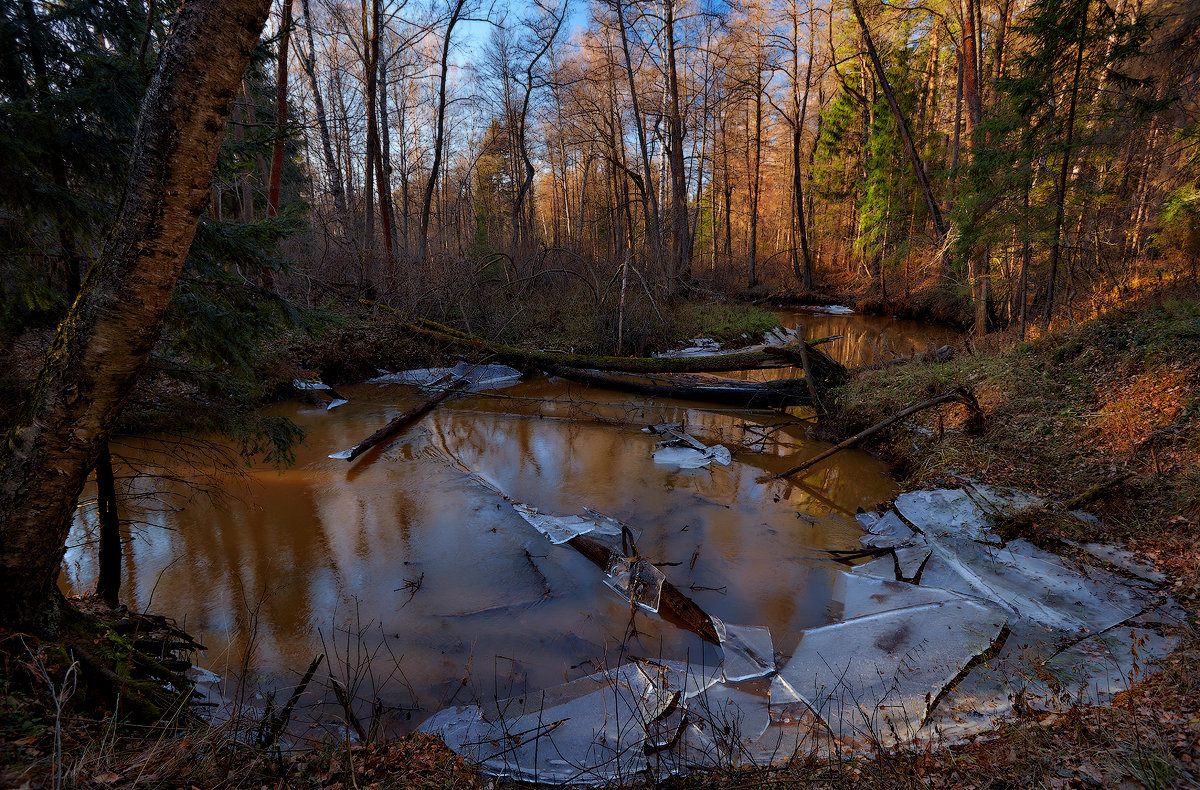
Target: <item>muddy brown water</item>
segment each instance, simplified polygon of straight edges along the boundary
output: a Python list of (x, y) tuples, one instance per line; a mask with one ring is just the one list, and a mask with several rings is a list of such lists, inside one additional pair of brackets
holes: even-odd
[[(315, 655), (326, 653), (332, 670), (362, 699), (359, 714), (366, 721), (376, 697), (384, 705), (386, 729), (405, 732), (440, 708), (549, 687), (599, 670), (632, 655), (717, 663), (716, 650), (649, 613), (631, 615), (629, 604), (605, 586), (601, 572), (567, 546), (553, 546), (513, 512), (509, 504), (466, 474), (468, 469), (515, 499), (551, 514), (576, 514), (587, 506), (633, 525), (641, 554), (661, 564), (668, 579), (706, 610), (727, 622), (769, 626), (778, 652), (789, 654), (800, 630), (836, 620), (830, 587), (837, 569), (824, 550), (857, 548), (861, 532), (852, 515), (898, 493), (885, 465), (865, 452), (845, 451), (796, 482), (767, 478), (827, 446), (808, 438), (812, 424), (796, 416), (634, 397), (528, 376), (516, 386), (448, 401), (390, 445), (350, 464), (327, 455), (350, 447), (425, 396), (411, 386), (362, 384), (338, 388), (350, 402), (329, 412), (293, 401), (271, 411), (294, 419), (308, 434), (294, 465), (282, 471), (259, 465), (236, 477), (221, 473), (209, 456), (155, 440), (123, 441), (118, 454), (137, 469), (162, 476), (139, 479), (121, 514), (130, 521), (121, 598), (133, 608), (171, 614), (210, 648), (198, 663), (221, 678), (207, 691), (228, 701), (239, 695), (254, 705), (294, 683)], [(803, 322), (809, 337), (844, 334), (827, 349), (852, 366), (950, 341), (952, 332), (884, 318), (787, 313), (785, 323)], [(680, 421), (708, 445), (720, 441), (735, 451), (732, 465), (688, 470), (654, 463), (655, 440), (641, 426)], [(95, 513), (87, 491), (79, 509), (63, 569), (67, 590), (89, 590), (95, 581)], [(314, 728), (336, 727), (332, 707), (307, 706), (304, 714)]]

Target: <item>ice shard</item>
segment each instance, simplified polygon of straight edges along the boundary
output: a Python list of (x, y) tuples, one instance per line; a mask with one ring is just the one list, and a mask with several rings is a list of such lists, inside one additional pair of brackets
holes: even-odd
[(763, 677), (774, 672), (776, 667), (774, 658), (773, 643), (769, 629), (762, 626), (751, 626), (727, 624), (713, 615), (711, 618), (719, 638), (724, 657), (722, 667), (723, 676), (726, 682), (734, 682)]

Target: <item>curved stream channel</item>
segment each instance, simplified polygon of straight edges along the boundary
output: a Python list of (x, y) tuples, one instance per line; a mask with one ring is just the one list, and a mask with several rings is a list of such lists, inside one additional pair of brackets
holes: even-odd
[[(359, 725), (393, 734), (413, 729), (436, 713), (470, 745), (471, 723), (459, 715), (545, 690), (539, 710), (600, 700), (600, 720), (618, 714), (620, 705), (604, 703), (603, 683), (635, 688), (647, 675), (627, 676), (631, 658), (690, 663), (693, 674), (720, 673), (722, 650), (651, 613), (635, 609), (606, 585), (604, 573), (566, 545), (551, 545), (496, 492), (548, 514), (579, 515), (587, 507), (633, 526), (639, 551), (705, 611), (726, 623), (769, 628), (768, 661), (793, 655), (804, 631), (840, 622), (863, 589), (848, 591), (846, 567), (830, 560), (828, 550), (859, 550), (864, 531), (854, 516), (899, 493), (884, 464), (864, 452), (844, 451), (793, 483), (764, 478), (826, 448), (808, 437), (812, 424), (795, 416), (640, 398), (528, 375), (516, 385), (450, 399), (385, 448), (353, 463), (331, 459), (427, 396), (413, 386), (363, 383), (338, 389), (350, 402), (328, 412), (292, 401), (271, 410), (295, 420), (308, 434), (294, 465), (282, 471), (258, 466), (241, 478), (211, 477), (218, 470), (205, 457), (156, 441), (133, 442), (119, 451), (129, 464), (164, 477), (146, 478), (122, 514), (132, 522), (121, 597), (134, 608), (171, 614), (209, 648), (199, 663), (219, 677), (205, 690), (228, 701), (238, 696), (260, 707), (274, 693), (282, 701), (314, 656), (327, 655), (291, 730), (298, 742), (340, 732), (346, 718), (330, 691), (329, 671), (356, 696)], [(953, 333), (911, 322), (851, 315), (783, 313), (784, 324), (803, 323), (808, 337), (846, 336), (825, 348), (850, 366), (952, 342)], [(623, 732), (601, 733), (599, 723), (591, 733), (614, 753), (593, 774), (579, 768), (588, 749), (533, 766), (498, 772), (551, 780), (611, 778), (639, 768), (656, 747), (640, 728), (632, 762), (621, 757)], [(688, 470), (654, 461), (656, 440), (642, 426), (681, 421), (692, 436), (733, 450), (733, 463)], [(81, 506), (67, 556), (64, 586), (88, 591), (95, 579), (94, 509)], [(729, 695), (768, 695), (770, 680), (723, 687), (722, 705), (738, 705)], [(672, 722), (680, 698), (663, 702), (643, 717)], [(657, 744), (679, 751), (685, 720)], [(514, 757), (523, 737), (512, 733), (513, 747), (498, 748), (502, 764)], [(527, 716), (519, 724), (524, 733), (555, 724)], [(678, 688), (707, 685), (712, 679), (687, 678)]]

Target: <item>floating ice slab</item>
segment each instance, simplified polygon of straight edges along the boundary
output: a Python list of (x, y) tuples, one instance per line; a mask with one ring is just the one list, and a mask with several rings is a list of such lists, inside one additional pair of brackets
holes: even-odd
[(803, 632), (795, 652), (771, 683), (772, 701), (804, 701), (826, 721), (833, 736), (876, 738), (888, 743), (914, 736), (942, 689), (959, 676), (975, 657), (990, 648), (1005, 625), (1005, 616), (993, 607), (965, 599), (882, 612)]
[(765, 627), (727, 624), (714, 616), (710, 616), (718, 635), (724, 656), (722, 667), (723, 679), (729, 683), (763, 677), (775, 671), (773, 643), (769, 629)]
[(426, 387), (434, 384), (448, 376), (466, 379), (469, 383), (467, 388), (471, 391), (503, 388), (517, 383), (520, 379), (520, 371), (506, 365), (490, 364), (473, 365), (465, 362), (461, 362), (453, 367), (443, 367), (420, 369), (383, 374), (367, 381), (373, 384), (405, 384)]
[(998, 537), (991, 529), (987, 514), (962, 490), (911, 491), (896, 498), (895, 510), (919, 531), (927, 536), (950, 533), (969, 537), (975, 540), (997, 541)]
[(643, 747), (647, 738), (647, 725), (666, 711), (671, 696), (657, 692), (651, 679), (636, 665), (626, 664), (616, 669), (593, 675), (551, 689), (477, 706), (445, 709), (420, 726), (420, 731), (441, 735), (449, 747), (490, 774), (531, 782), (596, 785), (631, 777), (647, 768)]
[(562, 544), (580, 535), (594, 533), (609, 536), (617, 536), (621, 534), (619, 525), (609, 519), (598, 518), (591, 515), (587, 517), (575, 515), (564, 516), (542, 513), (538, 509), (523, 503), (514, 503), (513, 507), (518, 515), (556, 545)]
[(703, 451), (690, 447), (672, 446), (662, 447), (655, 451), (653, 457), (656, 464), (662, 465), (675, 466), (686, 469), (703, 467), (715, 462), (721, 465), (729, 465), (732, 459), (730, 451), (722, 445), (715, 445)]

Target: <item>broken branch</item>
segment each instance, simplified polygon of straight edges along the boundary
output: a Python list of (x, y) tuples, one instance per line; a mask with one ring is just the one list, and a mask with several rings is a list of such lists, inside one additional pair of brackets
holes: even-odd
[(864, 430), (844, 441), (808, 460), (775, 476), (777, 478), (785, 478), (806, 470), (818, 463), (843, 450), (853, 447), (900, 420), (920, 411), (948, 402), (959, 402), (968, 408), (968, 429), (975, 432), (982, 428), (983, 414), (974, 396), (966, 388), (960, 387), (935, 397), (908, 407), (886, 419)]

